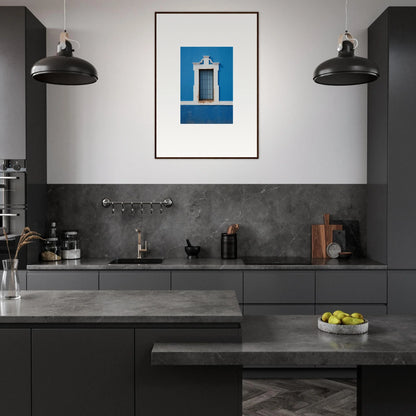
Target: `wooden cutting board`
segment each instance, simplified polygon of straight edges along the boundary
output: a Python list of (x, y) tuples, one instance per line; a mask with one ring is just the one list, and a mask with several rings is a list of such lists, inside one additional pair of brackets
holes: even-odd
[(333, 230), (341, 230), (343, 229), (342, 225), (338, 224), (329, 224), (330, 214), (324, 214), (324, 224), (316, 224), (312, 225), (312, 258), (328, 258), (326, 251), (327, 245), (333, 241)]

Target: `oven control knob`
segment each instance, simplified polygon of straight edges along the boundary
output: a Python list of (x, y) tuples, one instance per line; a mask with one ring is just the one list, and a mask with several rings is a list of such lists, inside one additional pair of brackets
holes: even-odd
[(20, 171), (21, 169), (21, 165), (17, 162), (13, 165), (13, 169), (17, 171)]

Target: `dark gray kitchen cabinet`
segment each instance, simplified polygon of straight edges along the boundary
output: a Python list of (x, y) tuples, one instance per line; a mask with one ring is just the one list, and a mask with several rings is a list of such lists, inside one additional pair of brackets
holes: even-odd
[(170, 290), (170, 271), (101, 271), (99, 278), (99, 284), (100, 290)]
[[(26, 164), (26, 173), (20, 172), (19, 179), (23, 184), (26, 210), (10, 204), (0, 205), (0, 210), (9, 213), (13, 210), (18, 211), (19, 217), (8, 220), (3, 217), (3, 225), (12, 233), (20, 233), (24, 225), (43, 234), (45, 227), (45, 214), (47, 210), (46, 161), (46, 84), (31, 79), (30, 70), (32, 65), (38, 60), (46, 56), (46, 29), (26, 7), (20, 6), (1, 6), (0, 12), (0, 160), (9, 160), (11, 166), (16, 166), (14, 161), (19, 160), (18, 165)], [(26, 265), (37, 261), (39, 256), (39, 247), (36, 243), (28, 246), (21, 252), (19, 266), (22, 270)]]
[(315, 271), (246, 271), (244, 274), (244, 303), (257, 304), (277, 304), (281, 303), (286, 304), (313, 304), (315, 301)]
[(0, 366), (1, 370), (0, 383), (0, 403), (1, 409), (0, 414), (4, 415), (23, 416), (31, 416), (31, 385), (30, 381), (31, 375), (31, 340), (30, 329), (6, 329), (2, 328), (0, 331)]
[(17, 271), (20, 287), (21, 290), (25, 290), (27, 289), (26, 278), (26, 271), (24, 270), (18, 270), (18, 273)]
[(414, 253), (414, 240), (416, 233), (416, 194), (413, 190), (416, 173), (416, 142), (414, 135), (416, 128), (415, 108), (416, 104), (416, 78), (413, 70), (416, 66), (416, 50), (413, 40), (416, 35), (416, 7), (389, 7), (370, 27), (368, 33), (368, 56), (380, 66), (380, 79), (368, 85), (368, 162), (367, 166), (368, 188), (368, 209), (367, 250), (369, 257), (387, 264), (390, 269), (398, 269), (409, 270), (416, 269), (416, 257)]
[(315, 312), (315, 304), (244, 304), (244, 315), (313, 315)]
[(243, 273), (239, 271), (194, 271), (172, 271), (172, 290), (235, 290), (238, 300), (241, 304), (243, 301)]
[(27, 271), (27, 290), (99, 290), (98, 271)]
[(366, 270), (358, 271), (326, 270), (328, 271), (318, 270), (316, 273), (316, 303), (332, 304), (336, 303), (345, 304), (387, 304), (387, 271)]
[[(155, 342), (166, 343), (237, 343), (241, 342), (241, 328), (231, 327), (199, 328), (197, 323), (193, 328), (182, 328), (178, 326), (174, 328), (165, 327), (161, 328), (141, 328), (135, 330), (136, 416), (186, 416), (240, 416), (242, 412), (242, 382), (238, 378), (239, 366), (151, 366), (151, 351)], [(213, 400), (220, 404), (213, 414), (212, 405)], [(216, 387), (210, 387), (211, 383)], [(116, 414), (121, 416), (122, 412)], [(238, 413), (234, 409), (239, 409)]]
[(32, 416), (72, 416), (77, 415), (100, 416), (112, 416), (117, 415), (134, 416), (134, 329), (69, 328), (67, 329), (32, 329)]
[(30, 69), (34, 62), (46, 55), (46, 29), (33, 15), (26, 7), (0, 7), (0, 48), (1, 52), (0, 69), (1, 76), (0, 81), (0, 159), (26, 159), (28, 150), (31, 145), (30, 141), (34, 139), (37, 144), (46, 144), (46, 87), (40, 83), (31, 79)]
[(416, 270), (391, 270), (388, 272), (389, 280), (389, 289), (388, 310), (389, 314), (416, 314)]

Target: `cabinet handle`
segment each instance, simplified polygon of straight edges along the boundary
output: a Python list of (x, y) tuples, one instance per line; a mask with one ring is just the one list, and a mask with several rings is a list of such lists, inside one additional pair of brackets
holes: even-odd
[(11, 176), (2, 176), (1, 178), (0, 176), (0, 180), (15, 180), (19, 179), (19, 177)]
[(16, 217), (21, 215), (18, 213), (0, 213), (0, 217)]

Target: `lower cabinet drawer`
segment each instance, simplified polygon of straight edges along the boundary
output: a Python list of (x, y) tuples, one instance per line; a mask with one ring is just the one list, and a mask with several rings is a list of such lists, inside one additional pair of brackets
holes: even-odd
[(27, 290), (98, 290), (98, 271), (27, 271)]
[(389, 311), (388, 309), (389, 314), (416, 314), (415, 300), (416, 296), (416, 271), (412, 270), (393, 270), (388, 273), (389, 284), (388, 297), (389, 295), (388, 303)]
[[(31, 335), (31, 330), (22, 328), (0, 328), (0, 365), (1, 369), (0, 386), (1, 416), (31, 416)], [(6, 301), (3, 303), (11, 302), (11, 306), (16, 304), (14, 301)]]
[(237, 298), (240, 303), (243, 301), (243, 281), (242, 272), (236, 271), (172, 271), (172, 290), (233, 290), (236, 292)]
[(168, 271), (111, 271), (100, 272), (100, 290), (170, 290), (170, 272)]
[(338, 303), (365, 304), (370, 303), (383, 304), (387, 303), (387, 271), (364, 270), (362, 271), (316, 271), (316, 303), (329, 303), (331, 304)]
[(336, 310), (341, 310), (345, 312), (350, 314), (356, 312), (362, 313), (364, 315), (382, 315), (387, 314), (387, 308), (385, 304), (316, 304), (316, 314), (320, 315), (326, 312), (333, 312)]
[(40, 328), (32, 330), (31, 347), (32, 345), (31, 364), (32, 391), (31, 416), (73, 416), (77, 415), (100, 416), (113, 416), (117, 415), (134, 416), (134, 371), (135, 366), (134, 351), (134, 330), (129, 328), (124, 329), (118, 328)]
[(244, 315), (314, 315), (314, 304), (244, 304)]
[(258, 304), (267, 303), (265, 304), (286, 303), (305, 304), (309, 303), (313, 304), (315, 301), (315, 271), (248, 271), (244, 273), (244, 303)]

